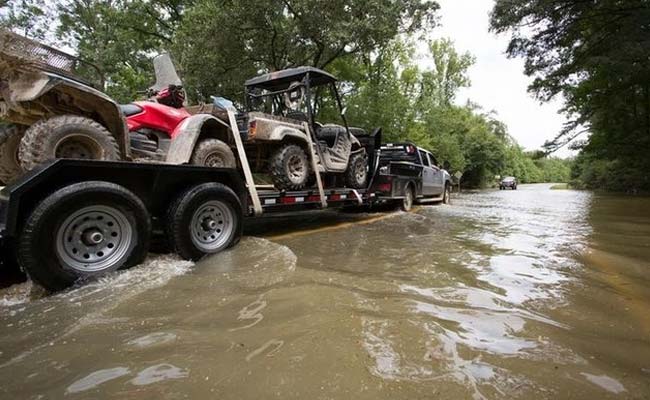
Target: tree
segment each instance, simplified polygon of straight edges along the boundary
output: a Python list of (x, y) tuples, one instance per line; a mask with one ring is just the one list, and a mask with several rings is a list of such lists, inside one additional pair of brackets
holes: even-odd
[(187, 13), (177, 32), (175, 53), (185, 72), (193, 78), (189, 85), (197, 90), (195, 96), (202, 97), (213, 94), (236, 97), (242, 93), (241, 85), (245, 79), (257, 73), (272, 71), (303, 65), (325, 68), (340, 58), (353, 57), (378, 51), (399, 35), (406, 35), (426, 31), (434, 25), (438, 4), (431, 0), (342, 0), (338, 1), (322, 0), (252, 0), (230, 1), (199, 0)]
[[(530, 88), (542, 101), (561, 94), (566, 100), (565, 111), (572, 119), (554, 140), (545, 145), (546, 151), (551, 152), (565, 145), (587, 130), (592, 135), (580, 146), (585, 154), (575, 166), (598, 160), (626, 169), (628, 188), (650, 190), (650, 178), (646, 172), (650, 167), (647, 155), (650, 150), (650, 24), (650, 3), (646, 0), (594, 0), (590, 1), (572, 0), (525, 0), (517, 2), (497, 0), (491, 16), (491, 27), (498, 32), (512, 32), (508, 55), (525, 57), (525, 72), (535, 78)], [(604, 170), (599, 167), (588, 170), (599, 171)], [(606, 179), (616, 179), (613, 173)], [(603, 180), (590, 175), (590, 179)]]

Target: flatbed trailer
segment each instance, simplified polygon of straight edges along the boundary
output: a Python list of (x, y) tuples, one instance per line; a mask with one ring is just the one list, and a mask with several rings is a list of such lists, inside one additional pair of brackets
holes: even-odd
[[(63, 289), (76, 282), (141, 263), (148, 252), (152, 235), (159, 235), (168, 249), (186, 259), (197, 260), (207, 254), (213, 254), (238, 244), (242, 233), (243, 217), (274, 213), (348, 206), (371, 206), (375, 196), (369, 189), (324, 188), (320, 176), (316, 173), (316, 187), (306, 190), (286, 192), (255, 184), (246, 157), (233, 110), (228, 110), (241, 168), (231, 169), (164, 164), (59, 159), (37, 168), (0, 191), (0, 268), (20, 268), (37, 283), (51, 291)], [(315, 171), (317, 167), (313, 150), (311, 157)], [(376, 171), (377, 157), (372, 168)]]
[[(237, 244), (241, 238), (244, 218), (279, 212), (283, 213), (307, 210), (353, 206), (369, 208), (377, 202), (405, 202), (404, 189), (418, 184), (418, 174), (392, 173), (386, 176), (381, 168), (380, 134), (367, 139), (368, 149), (372, 149), (369, 184), (367, 189), (326, 188), (317, 173), (315, 187), (298, 191), (279, 191), (270, 186), (255, 185), (236, 122), (234, 110), (228, 110), (240, 168), (216, 168), (182, 165), (59, 159), (37, 168), (0, 191), (0, 268), (20, 268), (37, 283), (51, 291), (63, 289), (77, 282), (140, 263), (147, 254), (153, 236), (158, 236), (170, 251), (190, 260), (197, 260), (208, 254), (214, 254)], [(311, 159), (313, 170), (318, 170), (312, 143)]]

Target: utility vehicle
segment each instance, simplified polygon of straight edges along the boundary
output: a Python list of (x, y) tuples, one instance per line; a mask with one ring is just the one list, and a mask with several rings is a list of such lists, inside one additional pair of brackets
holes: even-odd
[(99, 68), (78, 58), (8, 31), (0, 29), (0, 182), (7, 183), (51, 159), (60, 158), (103, 160), (129, 160), (136, 159), (169, 163), (235, 167), (235, 159), (228, 142), (228, 124), (209, 114), (192, 115), (183, 108), (184, 94), (182, 86), (169, 55), (164, 54), (155, 58), (156, 83), (148, 90), (152, 101), (120, 105), (99, 90), (104, 86)]
[(107, 160), (129, 159), (129, 146), (128, 131), (119, 107), (112, 99), (99, 90), (103, 85), (99, 71), (95, 66), (68, 54), (5, 30), (0, 30), (0, 120), (4, 122), (0, 127), (0, 180), (7, 183), (15, 179), (23, 173), (50, 159), (57, 158), (69, 158)]
[[(245, 81), (246, 111), (238, 116), (238, 126), (243, 136), (246, 153), (255, 172), (269, 172), (276, 188), (282, 190), (300, 190), (313, 184), (315, 173), (322, 173), (331, 186), (358, 188), (366, 188), (368, 176), (368, 154), (347, 124), (345, 113), (337, 87), (337, 79), (332, 75), (319, 69), (310, 67), (300, 67), (269, 73)], [(316, 118), (328, 110), (340, 124), (324, 124)], [(316, 168), (309, 163), (313, 151), (316, 162)]]

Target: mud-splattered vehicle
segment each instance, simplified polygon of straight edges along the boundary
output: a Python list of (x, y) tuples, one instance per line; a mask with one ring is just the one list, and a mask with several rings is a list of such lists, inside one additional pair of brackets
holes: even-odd
[[(238, 116), (238, 127), (244, 138), (247, 156), (255, 172), (270, 174), (276, 188), (282, 190), (300, 190), (314, 181), (315, 168), (310, 164), (311, 152), (314, 152), (318, 172), (324, 173), (325, 180), (333, 181), (330, 186), (344, 186), (354, 188), (366, 188), (368, 175), (368, 156), (365, 149), (352, 132), (364, 133), (360, 130), (348, 127), (337, 86), (337, 79), (327, 72), (311, 67), (299, 67), (258, 76), (245, 82), (247, 112)], [(322, 124), (316, 120), (319, 111), (328, 107), (333, 110), (342, 124)]]
[[(0, 130), (0, 180), (7, 183), (49, 159), (62, 158), (113, 160), (128, 158), (129, 154), (128, 131), (121, 112), (116, 102), (96, 88), (102, 86), (99, 72), (94, 66), (75, 57), (3, 29), (0, 33)], [(97, 79), (85, 79), (80, 76), (96, 76)]]

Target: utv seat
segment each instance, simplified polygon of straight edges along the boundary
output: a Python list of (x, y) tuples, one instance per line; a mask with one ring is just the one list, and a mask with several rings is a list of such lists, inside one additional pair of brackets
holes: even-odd
[(328, 147), (333, 147), (335, 143), (337, 136), (341, 135), (346, 133), (345, 127), (338, 125), (331, 124), (327, 124), (316, 128), (316, 136), (319, 141), (327, 142)]
[(126, 117), (137, 114), (141, 112), (142, 112), (142, 108), (135, 104), (123, 104), (118, 106), (120, 107), (120, 108), (125, 117)]
[(303, 112), (300, 111), (290, 110), (286, 112), (286, 116), (287, 118), (303, 122), (308, 122), (309, 120), (308, 116)]

